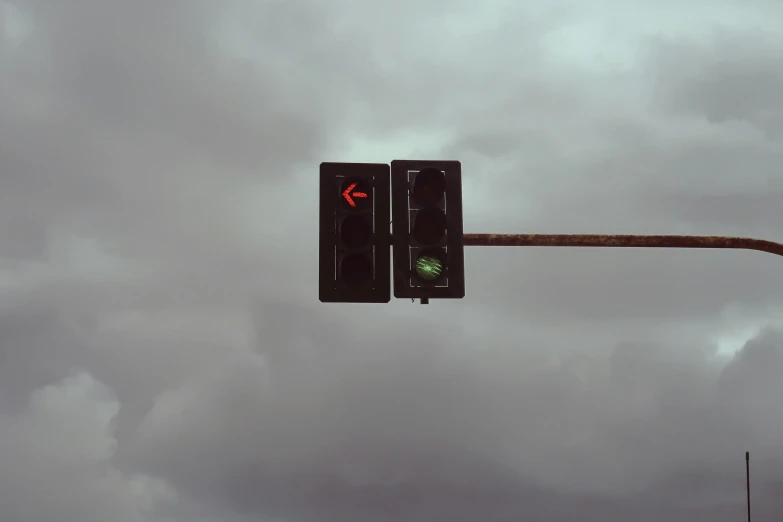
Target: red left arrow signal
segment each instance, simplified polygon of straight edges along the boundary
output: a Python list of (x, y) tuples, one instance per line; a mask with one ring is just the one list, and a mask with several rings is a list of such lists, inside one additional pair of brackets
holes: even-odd
[(357, 185), (357, 183), (352, 183), (343, 191), (342, 196), (351, 207), (356, 207), (356, 203), (353, 198), (368, 198), (368, 194), (364, 192), (354, 191), (354, 189)]

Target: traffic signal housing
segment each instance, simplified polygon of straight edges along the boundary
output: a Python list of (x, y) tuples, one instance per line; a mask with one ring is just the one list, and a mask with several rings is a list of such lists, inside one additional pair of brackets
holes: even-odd
[(390, 301), (390, 203), (390, 169), (388, 164), (348, 163), (325, 163), (320, 164), (320, 178), (319, 283), (319, 300), (325, 302), (385, 303)]
[(394, 294), (396, 298), (420, 298), (424, 304), (431, 298), (463, 298), (465, 294), (461, 165), (459, 161), (426, 161), (396, 160), (391, 162), (391, 183), (393, 236)]

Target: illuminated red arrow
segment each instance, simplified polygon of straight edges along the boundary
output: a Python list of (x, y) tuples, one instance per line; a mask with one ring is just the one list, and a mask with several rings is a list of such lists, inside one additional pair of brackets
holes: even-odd
[(356, 203), (352, 198), (367, 198), (368, 196), (366, 193), (352, 190), (357, 186), (357, 183), (351, 183), (342, 194), (342, 196), (347, 202), (351, 207), (356, 207)]

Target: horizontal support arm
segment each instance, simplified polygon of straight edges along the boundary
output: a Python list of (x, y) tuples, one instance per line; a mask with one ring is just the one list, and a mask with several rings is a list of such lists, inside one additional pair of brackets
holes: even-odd
[(783, 256), (783, 244), (771, 241), (744, 237), (715, 236), (663, 235), (626, 235), (604, 234), (464, 234), (462, 243), (466, 246), (523, 246), (574, 247), (606, 247), (651, 248), (732, 249), (754, 250)]

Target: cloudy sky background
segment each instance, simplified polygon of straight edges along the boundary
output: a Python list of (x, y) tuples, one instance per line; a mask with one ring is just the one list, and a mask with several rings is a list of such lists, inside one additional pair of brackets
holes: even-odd
[(744, 515), (744, 451), (751, 451), (756, 520), (783, 517), (783, 260), (759, 252), (520, 249), (467, 249), (467, 298), (422, 307), (403, 300), (386, 305), (321, 305), (317, 299), (317, 165), (322, 161), (390, 161), (394, 159), (459, 159), (463, 165), (466, 232), (673, 233), (743, 235), (783, 241), (783, 3), (771, 0), (529, 1), (381, 1), (7, 0), (0, 4), (0, 516), (2, 522), (452, 522), (541, 520), (632, 521), (740, 520)]

